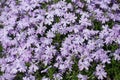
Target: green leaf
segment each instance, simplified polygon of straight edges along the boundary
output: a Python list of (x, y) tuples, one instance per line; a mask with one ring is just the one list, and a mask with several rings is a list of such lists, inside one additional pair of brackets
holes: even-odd
[(16, 76), (13, 80), (23, 80), (23, 77), (26, 75), (24, 73), (18, 72)]
[(101, 22), (99, 22), (96, 20), (92, 22), (94, 23), (93, 26), (94, 26), (93, 29), (96, 30), (102, 30), (102, 26)]
[(52, 2), (56, 3), (60, 0), (55, 0)]
[(72, 0), (66, 0), (67, 3), (71, 3)]
[(60, 22), (60, 18), (58, 16), (54, 16), (54, 20), (56, 24), (57, 23)]
[(53, 74), (55, 73), (56, 69), (57, 68), (53, 68), (53, 67), (49, 69), (48, 70), (48, 75), (50, 79), (53, 79)]
[(107, 25), (108, 23), (108, 27), (111, 28), (114, 26), (114, 21), (111, 20), (106, 23)]
[(109, 51), (113, 52), (120, 47), (119, 46), (118, 44), (113, 42), (112, 44), (106, 45), (102, 48), (105, 50), (111, 50)]

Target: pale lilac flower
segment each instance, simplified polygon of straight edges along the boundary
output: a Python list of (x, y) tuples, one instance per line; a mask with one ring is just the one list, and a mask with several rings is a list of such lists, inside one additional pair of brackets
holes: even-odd
[(27, 77), (23, 77), (23, 80), (35, 80), (35, 77), (31, 75)]
[(116, 61), (117, 59), (119, 62), (120, 58), (120, 49), (117, 49), (114, 53), (113, 55)]
[(86, 75), (78, 74), (78, 76), (77, 76), (79, 80), (87, 80), (88, 78)]
[(83, 69), (88, 70), (90, 65), (91, 64), (87, 61), (86, 60), (84, 61), (79, 60), (79, 61), (78, 65), (81, 72)]
[(55, 80), (62, 80), (63, 79), (61, 74), (59, 73), (57, 73), (53, 75)]
[(29, 68), (29, 72), (31, 73), (35, 72), (39, 69), (37, 65), (33, 64), (31, 64), (31, 66)]
[(47, 37), (50, 38), (56, 37), (55, 36), (55, 35), (52, 31), (48, 31), (47, 33)]
[(50, 66), (44, 70), (41, 71), (41, 73), (44, 73), (48, 71), (48, 69), (49, 69), (53, 66)]
[(49, 78), (43, 77), (42, 80), (51, 80)]
[(104, 49), (99, 49), (101, 50), (98, 50), (94, 53), (92, 55), (93, 59), (97, 61), (99, 61), (99, 60), (103, 63), (110, 63), (110, 59), (107, 55), (106, 51), (102, 50)]
[(91, 21), (86, 18), (82, 17), (79, 21), (79, 23), (83, 26), (91, 26)]
[(6, 73), (1, 76), (0, 77), (1, 80), (13, 80), (15, 76), (16, 75), (8, 74), (10, 73)]
[(119, 9), (119, 5), (117, 4), (113, 4), (112, 9), (115, 10)]
[(103, 65), (97, 65), (95, 75), (96, 75), (98, 79), (102, 80), (107, 77), (107, 74), (104, 69), (105, 66)]

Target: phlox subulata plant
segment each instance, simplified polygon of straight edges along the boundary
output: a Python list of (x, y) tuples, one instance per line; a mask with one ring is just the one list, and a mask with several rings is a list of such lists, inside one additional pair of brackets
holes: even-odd
[(120, 62), (120, 4), (119, 0), (0, 0), (0, 45), (2, 46), (0, 49), (0, 80), (58, 80), (92, 80), (99, 79), (97, 80), (110, 79), (120, 79), (120, 75), (119, 71), (113, 74), (114, 76), (117, 75), (116, 77), (110, 76), (112, 71), (108, 70), (112, 65), (113, 67), (115, 63), (115, 70), (119, 69), (120, 65), (116, 65)]

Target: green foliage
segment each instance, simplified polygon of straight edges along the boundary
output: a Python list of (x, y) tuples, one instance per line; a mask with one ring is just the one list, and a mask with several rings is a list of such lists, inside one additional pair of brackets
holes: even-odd
[(0, 24), (0, 29), (3, 28), (3, 25)]
[(120, 0), (117, 0), (118, 3), (120, 3)]
[(102, 48), (105, 50), (111, 50), (109, 51), (113, 52), (120, 47), (119, 46), (119, 45), (113, 42), (112, 44), (106, 45)]
[(0, 59), (2, 56), (2, 51), (3, 49), (1, 43), (0, 45)]
[(14, 80), (23, 80), (23, 77), (26, 75), (24, 73), (18, 72), (16, 78), (15, 76)]
[(53, 38), (53, 43), (51, 44), (56, 45), (57, 50), (60, 50), (61, 45), (62, 41), (64, 41), (66, 35), (61, 35), (60, 33), (56, 33), (56, 35), (54, 39)]
[(111, 20), (107, 22), (109, 28), (112, 28), (114, 25), (114, 21)]
[(71, 3), (71, 0), (66, 0), (67, 3)]
[(41, 8), (44, 9), (48, 8), (47, 7), (46, 3), (42, 4), (41, 3)]
[(102, 26), (101, 22), (99, 22), (96, 20), (92, 21), (94, 22), (93, 27), (94, 30), (102, 30)]
[(78, 80), (77, 76), (78, 74), (77, 75), (75, 71), (70, 71), (72, 72), (65, 72), (67, 73), (63, 76), (63, 80)]
[(36, 80), (41, 80), (43, 76), (44, 76), (48, 75), (45, 73), (41, 73), (41, 70), (43, 70), (48, 67), (46, 66), (42, 63), (41, 62), (38, 64), (39, 70), (36, 71), (34, 75), (36, 78)]
[(60, 0), (53, 0), (54, 3), (56, 3)]
[[(2, 56), (2, 51), (3, 49), (1, 43), (0, 45), (0, 59)], [(2, 75), (4, 73), (0, 71), (0, 75)]]
[(53, 74), (57, 71), (55, 70), (57, 69), (52, 67), (48, 69), (48, 75), (50, 79), (53, 79)]
[(60, 18), (57, 16), (55, 16), (54, 19), (55, 23), (58, 22), (56, 23), (60, 22)]
[(41, 73), (38, 69), (38, 71), (36, 71), (34, 75), (35, 75), (36, 79), (37, 80), (41, 80), (44, 75), (47, 75), (43, 73), (42, 75)]
[(30, 65), (29, 61), (28, 63), (25, 64), (28, 68)]
[(78, 59), (74, 57), (73, 58), (74, 63), (72, 67), (72, 71), (68, 71), (64, 74), (63, 79), (64, 80), (78, 80), (78, 77), (77, 76), (79, 72), (78, 63)]
[(86, 74), (87, 76), (88, 74), (89, 80), (96, 80), (96, 78), (93, 73), (94, 73), (95, 69), (97, 65), (97, 64), (93, 62), (94, 63), (90, 63), (92, 64), (89, 68), (89, 69)]
[(0, 71), (0, 76), (4, 73)]
[(0, 52), (2, 52), (2, 48), (3, 49), (1, 44), (0, 47)]
[(120, 80), (120, 61), (113, 60), (115, 59), (113, 57), (110, 64), (106, 64), (105, 70), (106, 69), (108, 75), (106, 76), (112, 80)]

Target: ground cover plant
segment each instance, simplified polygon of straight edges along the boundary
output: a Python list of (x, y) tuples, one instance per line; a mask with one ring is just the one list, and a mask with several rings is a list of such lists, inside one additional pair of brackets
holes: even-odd
[(0, 80), (120, 80), (120, 0), (0, 0)]

